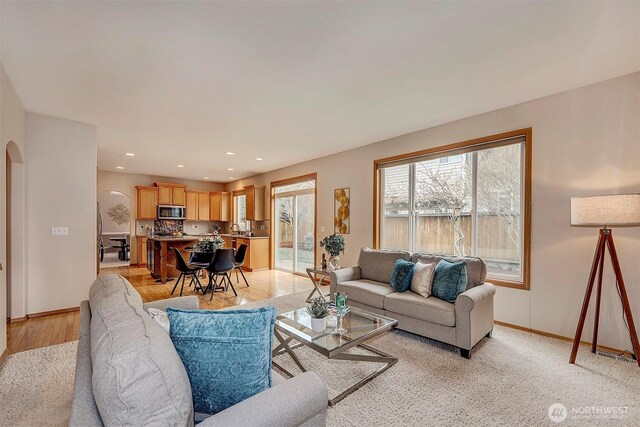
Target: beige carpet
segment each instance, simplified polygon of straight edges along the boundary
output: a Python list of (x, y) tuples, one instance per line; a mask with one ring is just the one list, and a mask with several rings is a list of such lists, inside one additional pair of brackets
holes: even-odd
[[(526, 426), (553, 425), (547, 415), (550, 404), (561, 403), (568, 407), (569, 415), (560, 425), (603, 425), (640, 426), (640, 367), (594, 355), (582, 348), (575, 367), (567, 363), (570, 347), (568, 343), (506, 328), (496, 327), (493, 338), (483, 340), (474, 350), (471, 361), (461, 358), (453, 347), (400, 331), (390, 332), (369, 341), (371, 345), (399, 357), (399, 362), (381, 375), (328, 410), (328, 426), (466, 425), (495, 426)], [(63, 424), (69, 415), (75, 354), (75, 342), (12, 355), (0, 370), (0, 426)], [(342, 361), (328, 361), (310, 350), (301, 348), (296, 351), (305, 365), (325, 379), (332, 397), (376, 368), (373, 364)], [(244, 305), (243, 309), (271, 304), (280, 312), (302, 307), (308, 291)], [(618, 418), (580, 417), (571, 413), (572, 408), (588, 412), (593, 406), (605, 410), (609, 407), (628, 407), (627, 412)], [(286, 354), (277, 358), (291, 372), (299, 372)]]
[(77, 342), (68, 343), (26, 351), (10, 355), (0, 369), (0, 426), (66, 426), (70, 417), (75, 365)]

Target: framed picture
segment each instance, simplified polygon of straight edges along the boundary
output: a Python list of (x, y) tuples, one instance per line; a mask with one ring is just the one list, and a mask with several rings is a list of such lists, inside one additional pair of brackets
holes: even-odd
[(334, 191), (334, 234), (349, 234), (350, 230), (350, 188), (339, 188)]

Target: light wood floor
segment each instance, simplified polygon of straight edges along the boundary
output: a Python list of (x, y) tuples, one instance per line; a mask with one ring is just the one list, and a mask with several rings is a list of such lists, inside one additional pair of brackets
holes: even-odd
[[(245, 274), (251, 287), (246, 287), (240, 276), (240, 284), (235, 284), (235, 275), (233, 279), (238, 295), (236, 298), (230, 288), (227, 293), (219, 292), (215, 293), (212, 302), (210, 293), (205, 296), (198, 294), (201, 309), (217, 309), (234, 306), (278, 296), (299, 292), (304, 290), (311, 291), (312, 285), (308, 277), (272, 270), (257, 272)], [(77, 340), (79, 332), (79, 312), (75, 312), (46, 316), (8, 324), (8, 351), (12, 353)], [(163, 285), (154, 281), (146, 268), (130, 267), (101, 269), (101, 274), (117, 273), (127, 278), (142, 296), (143, 301), (148, 302), (172, 297), (171, 294), (175, 281)], [(193, 288), (188, 288), (186, 280), (183, 295), (194, 295)], [(173, 296), (179, 296), (179, 286)]]

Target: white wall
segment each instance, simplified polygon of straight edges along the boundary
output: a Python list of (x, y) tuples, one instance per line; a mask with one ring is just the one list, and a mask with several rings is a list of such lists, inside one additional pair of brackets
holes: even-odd
[[(98, 171), (97, 186), (98, 192), (110, 190), (118, 191), (129, 196), (131, 203), (131, 263), (134, 264), (138, 262), (137, 257), (137, 242), (134, 237), (136, 233), (137, 198), (136, 185), (145, 186), (153, 186), (153, 182), (169, 182), (182, 184), (186, 185), (188, 190), (197, 191), (221, 191), (225, 188), (223, 184), (208, 182), (166, 177), (124, 173), (120, 172)], [(204, 224), (200, 222), (190, 222), (190, 226), (185, 227), (185, 231), (194, 233), (197, 231), (191, 227), (197, 223), (200, 230)], [(139, 231), (137, 234), (145, 234)]]
[[(6, 183), (6, 164), (5, 159), (6, 147), (12, 140), (15, 147), (24, 160), (25, 146), (25, 110), (12, 85), (1, 63), (0, 65), (0, 147), (3, 157), (0, 162), (0, 262), (3, 266), (3, 271), (0, 271), (0, 355), (4, 353), (7, 347), (6, 338), (6, 324), (5, 319), (7, 315), (7, 284), (6, 280), (7, 266), (6, 239), (7, 234), (6, 223), (6, 208), (7, 204)], [(12, 175), (24, 171), (18, 171), (13, 168)], [(14, 289), (14, 293), (22, 290)], [(18, 272), (12, 277), (15, 279)], [(18, 206), (19, 202), (14, 204)]]
[[(314, 172), (318, 172), (318, 226), (317, 235), (319, 239), (332, 232), (333, 189), (341, 187), (351, 187), (351, 234), (345, 236), (346, 252), (341, 258), (343, 265), (355, 265), (360, 247), (373, 245), (373, 161), (380, 158), (528, 127), (533, 127), (532, 211), (532, 266), (530, 291), (499, 288), (495, 299), (496, 319), (525, 327), (570, 337), (574, 334), (597, 237), (597, 229), (570, 227), (569, 198), (574, 195), (640, 192), (640, 72), (450, 123), (231, 183), (225, 185), (228, 191), (250, 184), (268, 184), (272, 181)], [(627, 228), (613, 231), (634, 315), (640, 321), (640, 228)], [(605, 273), (599, 343), (619, 348), (630, 348), (628, 335), (621, 318), (621, 309), (609, 266)], [(590, 340), (592, 320), (590, 316), (583, 337)]]
[[(27, 244), (28, 310), (29, 314), (79, 306), (80, 301), (88, 297), (88, 290), (96, 276), (96, 185), (97, 155), (96, 126), (32, 113), (27, 113), (26, 127), (27, 145), (26, 155), (27, 193)], [(69, 226), (69, 236), (51, 236), (52, 226)]]
[[(131, 228), (131, 201), (129, 196), (119, 192), (107, 191), (99, 191), (97, 197), (102, 218), (103, 227), (102, 232), (105, 233), (129, 233)], [(122, 208), (126, 208), (127, 212), (123, 219), (127, 221), (123, 223), (116, 222), (109, 214), (110, 210), (118, 207)]]

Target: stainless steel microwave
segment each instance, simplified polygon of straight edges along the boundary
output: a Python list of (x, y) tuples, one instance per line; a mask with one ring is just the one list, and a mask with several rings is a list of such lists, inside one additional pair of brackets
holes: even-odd
[(158, 205), (158, 219), (171, 220), (178, 220), (182, 219), (182, 220), (186, 218), (186, 207), (181, 206)]

